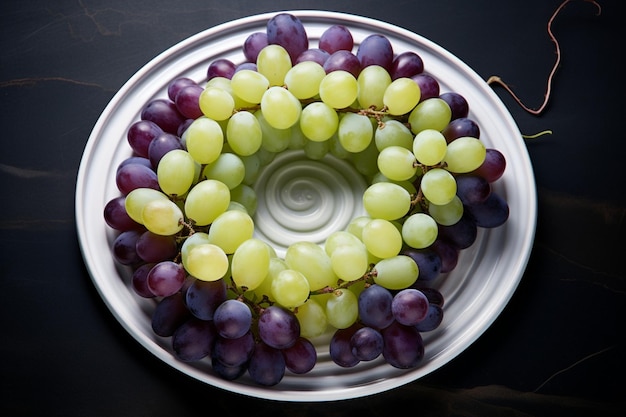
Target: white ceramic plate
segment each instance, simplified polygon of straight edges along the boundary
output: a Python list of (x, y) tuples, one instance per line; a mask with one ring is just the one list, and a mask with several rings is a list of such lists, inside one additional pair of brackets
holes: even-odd
[(364, 17), (321, 11), (289, 11), (303, 21), (313, 47), (321, 34), (331, 24), (342, 24), (350, 28), (356, 44), (373, 32), (380, 33), (390, 38), (396, 53), (412, 49), (423, 58), (426, 72), (433, 74), (440, 82), (441, 92), (456, 91), (466, 98), (470, 106), (470, 117), (480, 124), (481, 138), (487, 146), (499, 149), (507, 158), (507, 168), (503, 177), (494, 184), (495, 190), (507, 199), (510, 209), (510, 218), (502, 227), (481, 231), (475, 244), (461, 254), (457, 268), (436, 284), (446, 300), (444, 321), (437, 330), (424, 334), (425, 356), (421, 366), (408, 370), (396, 369), (378, 360), (361, 364), (351, 369), (340, 368), (332, 363), (325, 343), (318, 342), (318, 364), (310, 373), (298, 376), (287, 374), (278, 386), (267, 388), (258, 386), (245, 376), (235, 381), (226, 381), (213, 374), (208, 362), (184, 363), (174, 359), (169, 340), (153, 335), (149, 316), (154, 307), (154, 301), (141, 299), (129, 288), (130, 270), (117, 266), (111, 255), (111, 244), (116, 234), (103, 221), (103, 208), (108, 201), (119, 194), (114, 181), (117, 165), (132, 153), (126, 139), (127, 128), (138, 119), (143, 106), (152, 99), (166, 96), (167, 83), (184, 75), (199, 82), (205, 79), (208, 63), (221, 56), (242, 63), (241, 45), (250, 33), (265, 30), (265, 24), (274, 13), (248, 17), (214, 27), (189, 38), (159, 55), (134, 75), (113, 98), (97, 122), (87, 143), (78, 173), (76, 195), (76, 220), (81, 249), (93, 282), (112, 313), (128, 332), (151, 353), (178, 370), (204, 383), (230, 391), (258, 398), (292, 401), (328, 401), (361, 397), (399, 387), (435, 371), (461, 353), (485, 331), (504, 309), (523, 275), (530, 253), (536, 227), (536, 189), (530, 160), (519, 130), (508, 111), (484, 80), (457, 58), (431, 41), (401, 28)]

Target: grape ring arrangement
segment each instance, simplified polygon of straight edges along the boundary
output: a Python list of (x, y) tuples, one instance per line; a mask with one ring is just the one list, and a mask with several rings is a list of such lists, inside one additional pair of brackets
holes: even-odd
[[(251, 33), (241, 46), (242, 62), (214, 58), (200, 83), (184, 76), (171, 79), (166, 96), (145, 102), (139, 119), (127, 127), (127, 138), (133, 154), (117, 165), (114, 175), (119, 194), (104, 206), (105, 223), (115, 234), (111, 242), (115, 263), (132, 271), (129, 286), (134, 295), (150, 302), (151, 328), (159, 338), (167, 339), (176, 361), (209, 363), (208, 371), (229, 382), (245, 378), (262, 387), (278, 386), (285, 375), (307, 375), (316, 365), (320, 339), (325, 343), (337, 374), (375, 361), (401, 370), (418, 367), (428, 348), (421, 336), (437, 329), (445, 314), (444, 296), (436, 287), (455, 268), (462, 251), (471, 247), (482, 229), (498, 228), (508, 220), (509, 210), (506, 200), (493, 190), (506, 167), (504, 154), (480, 141), (480, 127), (468, 116), (470, 104), (457, 91), (440, 92), (438, 81), (428, 70), (428, 62), (412, 51), (397, 53), (387, 37), (373, 32), (357, 45), (345, 25), (329, 25), (314, 48), (299, 18), (282, 12), (267, 18), (267, 31)], [(256, 196), (252, 187), (266, 165), (283, 152), (296, 152), (308, 161), (331, 157), (348, 163), (368, 181), (361, 201), (366, 214), (352, 219), (344, 230), (332, 231), (321, 244), (301, 240), (289, 245), (280, 257), (271, 245), (255, 237)]]

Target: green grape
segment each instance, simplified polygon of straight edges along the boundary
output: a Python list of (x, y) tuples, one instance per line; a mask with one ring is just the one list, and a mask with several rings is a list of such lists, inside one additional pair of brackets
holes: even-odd
[(143, 224), (142, 215), (143, 210), (147, 203), (156, 200), (164, 200), (169, 201), (169, 198), (161, 191), (150, 188), (137, 188), (128, 193), (125, 199), (125, 209), (130, 218), (138, 223)]
[(346, 328), (355, 323), (358, 317), (358, 300), (355, 294), (349, 289), (341, 289), (333, 292), (326, 302), (326, 316), (329, 324), (338, 329)]
[(203, 116), (193, 121), (185, 131), (183, 135), (186, 149), (196, 162), (200, 164), (207, 164), (215, 161), (220, 154), (222, 150), (224, 142), (224, 135), (221, 126), (215, 121)]
[(215, 281), (225, 276), (229, 268), (229, 261), (225, 252), (219, 247), (213, 244), (207, 243), (201, 243), (190, 248), (186, 258), (186, 264), (185, 268), (190, 275), (202, 281)]
[[(336, 248), (346, 245), (357, 245), (362, 244), (361, 240), (356, 235), (349, 232), (340, 230), (333, 232), (327, 237), (324, 246), (324, 250), (330, 257)], [(369, 221), (369, 218), (363, 218), (368, 221)]]
[(309, 338), (320, 336), (326, 332), (328, 325), (326, 314), (324, 309), (316, 299), (310, 298), (296, 309), (295, 314), (300, 324), (300, 332), (302, 337)]
[(382, 219), (373, 219), (364, 226), (362, 232), (362, 239), (368, 251), (375, 256), (382, 259), (389, 258), (398, 254), (402, 247), (402, 235), (396, 226), (390, 221)]
[(234, 73), (231, 80), (231, 85), (233, 93), (247, 102), (255, 104), (259, 104), (264, 93), (270, 87), (270, 82), (264, 75), (257, 71), (243, 69)]
[(269, 263), (269, 267), (268, 272), (264, 280), (252, 291), (256, 297), (260, 300), (266, 297), (271, 301), (275, 301), (272, 295), (271, 290), (271, 286), (273, 281), (278, 275), (282, 271), (288, 269), (286, 262), (282, 259), (275, 257), (271, 257)]
[(248, 213), (247, 209), (241, 203), (234, 201), (231, 200), (228, 206), (228, 209), (226, 210), (238, 210), (243, 212)]
[(406, 148), (399, 146), (390, 146), (381, 150), (377, 160), (377, 165), (381, 173), (393, 181), (405, 181), (413, 177), (417, 171), (417, 162), (412, 151)]
[(460, 137), (449, 143), (446, 155), (443, 160), (447, 164), (446, 169), (451, 172), (456, 173), (468, 173), (478, 168), (484, 162), (486, 154), (486, 148), (483, 142), (476, 138), (472, 137)]
[(368, 216), (357, 216), (349, 222), (345, 230), (356, 237), (360, 240), (362, 240), (362, 231), (366, 224), (370, 222), (372, 218)]
[(208, 234), (203, 232), (196, 232), (185, 238), (181, 246), (181, 260), (183, 265), (187, 270), (187, 262), (189, 251), (194, 247), (201, 244), (206, 244), (210, 243), (209, 241)]
[(363, 195), (363, 206), (371, 218), (377, 218), (387, 220), (396, 220), (406, 215), (410, 208), (411, 204), (411, 197), (406, 189), (397, 184), (386, 182), (379, 182), (371, 185), (366, 189)]
[(333, 270), (339, 279), (346, 281), (354, 281), (362, 277), (366, 273), (369, 266), (368, 255), (367, 249), (363, 243), (359, 242), (358, 244), (350, 245), (342, 245), (336, 248), (332, 253), (330, 257)]
[(362, 69), (357, 78), (358, 86), (359, 87), (357, 99), (361, 108), (367, 109), (372, 108), (376, 110), (381, 110), (384, 105), (383, 97), (387, 88), (392, 82), (391, 78), (386, 69), (378, 65), (370, 65)]
[(228, 254), (234, 253), (238, 246), (245, 241), (253, 237), (254, 229), (254, 223), (251, 216), (244, 212), (237, 210), (227, 211), (219, 215), (212, 223), (208, 233), (210, 242), (211, 243), (220, 247)]
[(230, 189), (231, 200), (239, 203), (243, 205), (250, 216), (254, 216), (256, 212), (258, 202), (256, 193), (253, 188), (245, 184), (241, 184), (231, 190)]
[(247, 111), (240, 111), (231, 116), (228, 122), (226, 132), (227, 142), (233, 152), (241, 156), (248, 156), (257, 152), (260, 148), (262, 144), (262, 129), (256, 117), (251, 113)]
[(304, 107), (300, 119), (300, 127), (305, 137), (313, 141), (319, 142), (329, 140), (337, 130), (339, 122), (339, 118), (335, 109), (331, 107), (323, 102), (313, 102)]
[(286, 129), (292, 126), (298, 122), (302, 110), (302, 106), (300, 102), (288, 89), (276, 86), (272, 86), (265, 92), (261, 101), (261, 110), (266, 121), (273, 127), (279, 129)]
[(411, 150), (413, 146), (414, 137), (410, 129), (399, 121), (391, 119), (386, 121), (375, 130), (374, 137), (376, 148), (380, 151), (389, 146), (400, 146)]
[(455, 195), (453, 199), (448, 203), (444, 205), (429, 204), (428, 211), (429, 213), (438, 224), (445, 226), (450, 226), (455, 224), (462, 218), (464, 211), (463, 204), (459, 197)]
[(205, 88), (210, 87), (214, 87), (225, 91), (229, 93), (232, 97), (234, 101), (234, 109), (243, 109), (252, 107), (259, 102), (252, 103), (245, 100), (233, 92), (232, 83), (231, 79), (224, 77), (215, 77), (210, 80), (206, 84)]
[(273, 161), (276, 155), (276, 153), (270, 151), (263, 147), (261, 147), (256, 153), (259, 158), (262, 167), (267, 165)]
[(391, 83), (384, 92), (383, 101), (384, 104), (387, 108), (390, 115), (402, 115), (408, 113), (416, 107), (420, 100), (421, 96), (420, 88), (416, 82), (409, 78), (398, 78)]
[(295, 65), (289, 70), (285, 76), (284, 84), (295, 97), (301, 100), (311, 99), (319, 94), (319, 87), (322, 79), (325, 77), (326, 73), (322, 66), (316, 62), (312, 61), (303, 61)]
[(258, 54), (256, 63), (257, 65), (257, 71), (267, 78), (271, 86), (283, 86), (285, 83), (285, 77), (287, 73), (292, 67), (291, 59), (285, 48), (276, 44), (272, 44), (263, 48)]
[(351, 106), (357, 98), (359, 89), (357, 79), (349, 72), (342, 70), (337, 70), (329, 73), (324, 77), (320, 83), (319, 90), (319, 94), (322, 101), (328, 105), (336, 109), (342, 109)]
[(424, 213), (415, 213), (406, 219), (402, 226), (402, 237), (405, 243), (410, 246), (417, 249), (422, 249), (430, 246), (436, 239), (438, 235), (438, 229), (437, 224), (432, 217)]
[(225, 184), (229, 189), (233, 189), (241, 184), (245, 176), (245, 167), (244, 163), (240, 157), (233, 153), (222, 153), (215, 161), (205, 166), (203, 172), (204, 178), (217, 180)]
[(338, 138), (342, 146), (348, 151), (354, 153), (358, 153), (364, 151), (370, 144), (372, 142), (374, 131), (371, 121), (368, 116), (354, 113), (347, 113), (340, 119), (338, 127)]
[(373, 140), (372, 140), (366, 149), (358, 153), (352, 155), (352, 162), (356, 170), (364, 176), (369, 178), (375, 175), (378, 171), (377, 160), (379, 153)]
[(424, 100), (419, 104), (410, 112), (408, 121), (411, 127), (411, 131), (416, 134), (426, 129), (433, 129), (441, 132), (449, 123), (451, 119), (451, 110), (448, 104), (442, 99), (435, 97)]
[(241, 156), (240, 157), (244, 165), (244, 169), (245, 173), (244, 178), (242, 182), (247, 185), (252, 186), (256, 181), (260, 172), (261, 165), (260, 160), (257, 154), (251, 154), (253, 155)]
[(391, 290), (400, 290), (408, 287), (415, 283), (419, 274), (419, 270), (418, 266), (414, 260), (408, 256), (404, 255), (399, 255), (379, 261), (374, 268), (376, 272), (374, 279), (375, 283)]
[(380, 172), (378, 172), (373, 176), (371, 180), (371, 184), (383, 182), (387, 182), (399, 185), (406, 190), (410, 195), (414, 195), (418, 192), (414, 184), (409, 180), (399, 181), (395, 181), (388, 178)]
[(273, 280), (271, 286), (271, 293), (274, 299), (281, 305), (287, 308), (293, 308), (298, 307), (305, 303), (309, 297), (310, 289), (309, 284), (306, 278), (301, 272), (291, 269), (287, 269), (280, 272)]
[(230, 204), (230, 191), (227, 185), (220, 181), (211, 179), (207, 179), (196, 184), (189, 192), (184, 203), (184, 209), (185, 213), (189, 219), (193, 220), (196, 225), (203, 226), (211, 224), (218, 216), (226, 211)]
[(253, 290), (261, 284), (268, 274), (270, 265), (270, 251), (267, 244), (261, 240), (255, 238), (251, 238), (242, 242), (236, 249), (233, 254), (231, 262), (231, 276), (233, 281), (238, 287)]
[(199, 105), (202, 112), (208, 118), (218, 121), (225, 120), (231, 117), (235, 108), (235, 102), (233, 96), (227, 91), (223, 89), (215, 87), (206, 87), (199, 97)]
[(456, 194), (457, 190), (457, 186), (456, 181), (452, 174), (446, 170), (441, 168), (433, 168), (425, 173), (422, 177), (420, 186), (424, 196), (429, 202), (440, 205), (444, 205), (450, 202)]
[(184, 195), (189, 189), (196, 178), (196, 163), (188, 152), (180, 149), (175, 149), (166, 153), (160, 160), (157, 169), (157, 175), (159, 186), (163, 192), (169, 195), (176, 196)]
[(156, 234), (167, 236), (173, 235), (180, 231), (183, 227), (184, 216), (182, 210), (173, 202), (169, 200), (155, 199), (148, 202), (143, 208), (141, 217), (143, 225), (150, 231)]
[(320, 160), (325, 157), (328, 153), (330, 149), (330, 141), (328, 140), (320, 142), (309, 140), (305, 143), (304, 152), (307, 158), (314, 160)]
[(346, 160), (350, 159), (353, 154), (345, 149), (341, 144), (338, 137), (337, 132), (334, 133), (329, 140), (329, 152), (334, 156), (339, 159)]
[(273, 153), (279, 153), (286, 149), (289, 145), (292, 135), (292, 128), (280, 129), (276, 128), (269, 124), (264, 116), (262, 111), (256, 111), (254, 114), (258, 121), (262, 132), (262, 148)]
[(288, 147), (288, 149), (293, 150), (301, 150), (304, 148), (305, 144), (308, 140), (302, 131), (300, 127), (299, 122), (290, 128), (291, 135)]
[(284, 259), (290, 269), (296, 270), (302, 273), (308, 280), (311, 292), (336, 284), (337, 278), (332, 268), (330, 258), (322, 248), (313, 242), (301, 241), (292, 244), (287, 248)]
[(439, 164), (445, 156), (447, 151), (447, 142), (444, 136), (441, 132), (434, 129), (425, 129), (418, 133), (413, 140), (412, 149), (415, 156), (420, 163), (429, 166), (433, 166)]

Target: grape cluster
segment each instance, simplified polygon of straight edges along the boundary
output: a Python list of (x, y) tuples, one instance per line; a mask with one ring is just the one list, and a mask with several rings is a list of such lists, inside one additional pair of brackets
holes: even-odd
[[(107, 203), (103, 211), (107, 225), (119, 232), (111, 248), (116, 262), (132, 267), (132, 288), (139, 296), (157, 300), (151, 323), (156, 335), (170, 337), (175, 356), (182, 361), (209, 359), (216, 374), (232, 381), (247, 372), (256, 383), (267, 386), (279, 383), (287, 370), (298, 375), (311, 371), (318, 357), (312, 339), (331, 330), (330, 355), (335, 364), (346, 368), (381, 356), (392, 366), (405, 369), (417, 366), (425, 353), (421, 333), (437, 329), (443, 318), (444, 297), (432, 284), (436, 278), (456, 268), (459, 252), (473, 244), (479, 227), (490, 228), (502, 225), (509, 216), (507, 202), (490, 187), (503, 173), (506, 163), (503, 154), (480, 141), (480, 128), (469, 116), (468, 102), (457, 92), (440, 92), (437, 79), (426, 73), (420, 56), (414, 52), (395, 53), (389, 39), (376, 33), (367, 37), (356, 47), (349, 29), (340, 25), (331, 26), (320, 36), (318, 48), (312, 48), (301, 20), (291, 14), (279, 13), (267, 22), (267, 31), (250, 34), (242, 47), (245, 62), (237, 64), (223, 58), (212, 61), (202, 84), (184, 77), (170, 81), (167, 98), (152, 99), (142, 110), (140, 119), (130, 126), (126, 136), (134, 154), (119, 165), (115, 180), (121, 194)], [(299, 150), (308, 158), (319, 159), (328, 155), (349, 161), (370, 182), (362, 198), (367, 215), (353, 219), (345, 228), (329, 235), (323, 245), (305, 241), (291, 244), (282, 259), (269, 244), (255, 237), (256, 196), (252, 186), (263, 167), (280, 151)]]

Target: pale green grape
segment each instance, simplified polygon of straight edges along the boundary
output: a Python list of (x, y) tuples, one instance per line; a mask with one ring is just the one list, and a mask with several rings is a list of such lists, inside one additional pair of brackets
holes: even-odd
[(264, 75), (257, 71), (244, 69), (234, 73), (231, 80), (231, 85), (233, 93), (247, 102), (257, 104), (261, 102), (261, 99), (264, 93), (270, 86), (270, 82)]
[(326, 73), (321, 65), (313, 61), (304, 61), (296, 64), (289, 70), (285, 76), (284, 84), (295, 97), (301, 100), (310, 99), (319, 94), (319, 86)]
[(379, 182), (371, 185), (366, 189), (363, 195), (363, 204), (365, 209), (371, 218), (377, 218), (387, 220), (396, 220), (407, 214), (410, 208), (411, 202), (411, 197), (406, 189), (397, 184), (386, 182)]
[(465, 173), (470, 172), (478, 168), (484, 162), (486, 154), (486, 148), (483, 142), (476, 138), (472, 137), (460, 137), (449, 143), (446, 155), (443, 160), (447, 164), (446, 169), (455, 173)]
[(155, 199), (146, 203), (143, 209), (141, 216), (143, 225), (150, 231), (156, 234), (168, 236), (173, 235), (180, 231), (183, 227), (184, 216), (182, 210), (173, 202), (169, 200)]
[(416, 82), (409, 78), (398, 78), (391, 83), (385, 90), (383, 98), (383, 102), (390, 115), (402, 115), (410, 112), (420, 102), (421, 92), (419, 87)]
[(202, 243), (192, 247), (187, 254), (185, 268), (190, 275), (200, 280), (207, 281), (215, 281), (225, 276), (229, 268), (229, 261), (225, 252), (219, 247), (213, 244), (207, 243)]
[(377, 165), (381, 173), (393, 181), (404, 181), (413, 177), (417, 171), (417, 165), (415, 156), (411, 150), (400, 146), (389, 146), (380, 151), (377, 161)]
[(264, 147), (262, 145), (261, 147), (256, 153), (259, 158), (261, 165), (261, 166), (265, 166), (272, 162), (274, 159), (276, 155), (276, 153), (268, 150)]
[(320, 160), (325, 157), (328, 153), (330, 149), (330, 140), (320, 142), (309, 140), (305, 143), (303, 150), (307, 158), (314, 160)]
[(228, 91), (215, 87), (206, 87), (199, 97), (199, 105), (202, 112), (205, 116), (216, 121), (225, 120), (231, 117), (235, 108), (235, 102), (233, 96)]
[(375, 283), (391, 290), (400, 290), (409, 287), (417, 280), (419, 273), (419, 269), (415, 261), (407, 255), (398, 255), (379, 261), (374, 268), (376, 272), (374, 279)]
[(373, 219), (364, 226), (362, 232), (362, 239), (368, 251), (376, 257), (383, 259), (395, 256), (399, 253), (402, 247), (402, 235), (396, 226), (390, 221), (382, 219)]
[(234, 109), (244, 109), (252, 107), (259, 102), (252, 103), (245, 100), (233, 92), (231, 79), (224, 77), (215, 77), (210, 80), (206, 84), (205, 88), (209, 87), (213, 87), (218, 88), (227, 92), (231, 95), (234, 101)]
[(326, 316), (329, 324), (338, 329), (346, 328), (355, 323), (358, 317), (358, 300), (355, 294), (349, 289), (341, 289), (333, 292), (328, 298), (326, 304)]
[(285, 77), (288, 71), (292, 68), (292, 64), (290, 56), (282, 46), (276, 44), (272, 44), (263, 48), (258, 54), (256, 63), (258, 72), (264, 75), (268, 80), (271, 86), (283, 86), (285, 83)]
[(448, 104), (442, 99), (435, 97), (424, 100), (419, 104), (410, 112), (408, 121), (411, 127), (411, 131), (416, 134), (426, 129), (433, 129), (441, 132), (449, 123), (451, 119), (451, 110)]
[(273, 127), (279, 129), (286, 129), (292, 126), (298, 122), (302, 110), (302, 106), (299, 100), (288, 90), (281, 87), (275, 86), (269, 88), (264, 94), (261, 101), (261, 110), (266, 121)]
[(225, 184), (229, 189), (233, 189), (241, 184), (245, 176), (245, 167), (244, 163), (240, 157), (233, 153), (222, 153), (215, 161), (205, 166), (203, 172), (204, 178), (217, 180)]
[(261, 164), (258, 156), (255, 152), (255, 154), (244, 156), (240, 156), (241, 159), (244, 165), (245, 174), (242, 182), (247, 185), (251, 186), (255, 183), (260, 173)]
[(306, 302), (309, 296), (310, 290), (309, 284), (306, 278), (301, 272), (291, 269), (287, 269), (280, 272), (273, 280), (271, 286), (271, 293), (274, 299), (281, 305), (288, 308), (293, 308), (298, 307)]
[(353, 154), (345, 149), (341, 144), (338, 137), (337, 132), (329, 139), (329, 152), (337, 158), (341, 159), (346, 160), (351, 158)]
[(224, 142), (224, 135), (221, 126), (214, 120), (204, 117), (200, 117), (192, 122), (185, 131), (183, 136), (187, 150), (194, 160), (200, 164), (207, 164), (213, 162), (220, 154), (222, 150)]
[(425, 198), (432, 203), (440, 205), (444, 205), (450, 202), (456, 194), (457, 188), (456, 181), (451, 173), (446, 170), (441, 168), (435, 168), (426, 172), (422, 177), (420, 185)]
[(372, 218), (368, 216), (357, 216), (349, 222), (345, 230), (356, 237), (360, 240), (362, 240), (362, 231), (366, 224), (370, 222)]
[(447, 142), (444, 136), (440, 131), (433, 129), (426, 129), (421, 131), (415, 136), (412, 147), (413, 152), (418, 161), (422, 164), (429, 166), (433, 166), (439, 164), (445, 156), (447, 151)]
[(138, 223), (143, 224), (142, 215), (143, 210), (147, 203), (156, 200), (164, 200), (169, 201), (169, 198), (161, 191), (150, 188), (137, 188), (128, 193), (125, 199), (125, 209), (130, 218)]
[(239, 111), (230, 118), (227, 125), (226, 134), (228, 144), (234, 153), (243, 156), (248, 156), (257, 152), (260, 148), (262, 144), (262, 129), (256, 117), (251, 113), (247, 111)]
[(286, 149), (289, 145), (292, 135), (292, 128), (281, 129), (271, 126), (264, 116), (263, 112), (259, 110), (254, 113), (254, 114), (258, 121), (262, 132), (262, 148), (273, 153), (279, 153)]
[(256, 193), (253, 188), (245, 184), (241, 184), (231, 190), (230, 189), (231, 200), (239, 203), (243, 205), (250, 216), (254, 216), (256, 212), (258, 201)]
[(330, 257), (333, 270), (337, 276), (339, 278), (345, 281), (353, 281), (359, 279), (366, 273), (369, 266), (368, 253), (364, 244), (360, 242), (358, 244), (350, 245), (342, 245), (335, 248)]
[(370, 144), (372, 142), (374, 131), (371, 121), (367, 116), (354, 113), (346, 113), (341, 119), (338, 126), (338, 138), (343, 148), (352, 153), (358, 153), (364, 151)]
[(214, 244), (220, 247), (228, 254), (234, 253), (238, 246), (245, 241), (253, 237), (254, 229), (254, 223), (251, 216), (244, 212), (237, 210), (227, 211), (221, 214), (214, 220), (208, 233), (210, 243)]
[(175, 149), (166, 153), (160, 160), (157, 169), (157, 175), (159, 186), (164, 193), (174, 196), (179, 196), (185, 194), (189, 189), (193, 183), (196, 177), (196, 162), (186, 150)]
[(383, 97), (387, 88), (392, 82), (391, 78), (386, 69), (378, 65), (370, 65), (362, 69), (357, 78), (358, 86), (359, 87), (357, 99), (360, 105), (360, 107), (365, 109), (372, 108), (376, 110), (381, 110), (384, 105)]
[(336, 110), (323, 102), (313, 102), (304, 107), (300, 119), (300, 127), (304, 135), (310, 140), (318, 142), (325, 141), (331, 138), (338, 128), (339, 120)]
[(243, 212), (248, 213), (247, 209), (241, 203), (234, 201), (231, 200), (228, 206), (228, 209), (226, 210), (238, 210)]
[[(348, 245), (357, 245), (362, 244), (361, 240), (354, 234), (347, 231), (340, 231), (342, 230), (333, 232), (327, 237), (324, 245), (324, 249), (327, 254), (331, 256), (335, 249), (341, 246)], [(369, 220), (371, 219), (363, 217), (363, 219)]]
[(261, 240), (253, 238), (244, 241), (238, 246), (233, 254), (231, 262), (231, 276), (233, 281), (238, 287), (253, 290), (261, 284), (268, 274), (270, 265), (270, 251), (267, 244)]
[(409, 180), (399, 181), (395, 181), (388, 178), (380, 172), (378, 172), (373, 176), (371, 180), (371, 184), (382, 182), (386, 182), (393, 183), (400, 186), (408, 191), (410, 195), (414, 195), (417, 193), (417, 189), (416, 189), (414, 184)]
[(448, 203), (444, 205), (429, 204), (428, 211), (429, 213), (438, 224), (445, 226), (450, 226), (455, 224), (462, 218), (464, 211), (463, 204), (458, 196), (454, 196), (454, 198)]
[(351, 106), (357, 98), (359, 89), (357, 79), (349, 72), (342, 70), (337, 70), (329, 73), (324, 77), (320, 83), (319, 90), (320, 97), (323, 102), (336, 109), (342, 109)]
[(300, 127), (299, 122), (290, 128), (291, 135), (288, 147), (288, 149), (293, 150), (301, 150), (304, 148), (305, 144), (308, 140), (302, 131)]
[(230, 191), (227, 185), (220, 181), (211, 179), (207, 179), (198, 183), (191, 188), (185, 200), (184, 207), (184, 211), (188, 218), (193, 220), (197, 225), (202, 226), (212, 223), (217, 217), (228, 209), (230, 202)]
[(287, 249), (284, 258), (290, 269), (296, 270), (302, 273), (308, 280), (311, 292), (336, 284), (337, 278), (332, 268), (330, 258), (326, 253), (324, 249), (312, 242), (304, 241), (291, 244)]
[(351, 155), (351, 159), (354, 166), (356, 170), (364, 176), (369, 178), (375, 175), (378, 171), (377, 160), (379, 153), (373, 140), (372, 140), (366, 149), (358, 153)]
[(402, 226), (402, 237), (405, 243), (410, 246), (417, 249), (422, 249), (430, 246), (436, 239), (438, 235), (438, 229), (437, 224), (432, 217), (424, 213), (415, 213), (406, 219)]
[(203, 232), (196, 232), (185, 238), (181, 247), (181, 260), (184, 267), (187, 268), (187, 258), (190, 250), (194, 247), (201, 244), (206, 244), (210, 243), (208, 238), (208, 234)]
[(271, 257), (270, 259), (268, 272), (264, 280), (252, 291), (259, 300), (263, 299), (264, 296), (270, 300), (275, 301), (272, 295), (271, 290), (271, 286), (273, 281), (278, 275), (282, 271), (288, 269), (286, 262), (282, 259), (275, 257)]
[(302, 337), (309, 338), (313, 338), (321, 335), (325, 333), (328, 327), (328, 323), (325, 310), (316, 299), (309, 298), (305, 303), (299, 306), (295, 312), (295, 314), (300, 324), (300, 333)]
[(408, 149), (412, 149), (414, 138), (414, 136), (408, 127), (401, 123), (400, 121), (391, 119), (386, 121), (375, 130), (374, 139), (377, 149), (380, 151), (389, 146), (400, 146)]

